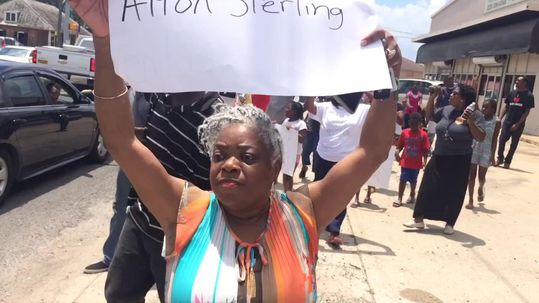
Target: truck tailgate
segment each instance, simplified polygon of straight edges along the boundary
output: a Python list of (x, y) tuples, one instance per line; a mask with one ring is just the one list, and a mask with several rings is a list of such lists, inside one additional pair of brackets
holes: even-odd
[(37, 64), (46, 66), (60, 73), (64, 73), (70, 75), (75, 75), (89, 77), (93, 78), (95, 74), (91, 69), (92, 61), (94, 57), (92, 53), (70, 52), (64, 50), (60, 48), (52, 47), (37, 47)]

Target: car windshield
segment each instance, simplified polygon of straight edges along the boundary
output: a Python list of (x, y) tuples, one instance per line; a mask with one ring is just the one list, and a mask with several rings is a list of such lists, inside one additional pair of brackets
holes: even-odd
[(24, 58), (28, 56), (28, 50), (23, 49), (11, 48), (5, 47), (7, 48), (4, 48), (0, 49), (0, 55), (5, 56), (15, 57)]

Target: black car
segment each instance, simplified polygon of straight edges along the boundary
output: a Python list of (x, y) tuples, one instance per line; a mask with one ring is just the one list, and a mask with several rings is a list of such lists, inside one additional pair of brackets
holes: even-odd
[(104, 162), (108, 155), (99, 131), (93, 102), (57, 73), (51, 70), (30, 64), (23, 64), (8, 62), (0, 62), (0, 206), (5, 200), (11, 187), (15, 182), (24, 180), (79, 159), (86, 157), (100, 163)]

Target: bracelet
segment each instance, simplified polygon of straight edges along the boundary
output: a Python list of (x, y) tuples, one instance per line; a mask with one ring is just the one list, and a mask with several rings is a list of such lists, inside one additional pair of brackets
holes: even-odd
[(96, 95), (94, 90), (92, 90), (92, 94), (93, 94), (95, 98), (105, 100), (113, 100), (118, 99), (124, 96), (128, 93), (129, 90), (126, 85), (125, 90), (125, 91), (120, 94), (116, 96), (110, 97), (104, 97)]

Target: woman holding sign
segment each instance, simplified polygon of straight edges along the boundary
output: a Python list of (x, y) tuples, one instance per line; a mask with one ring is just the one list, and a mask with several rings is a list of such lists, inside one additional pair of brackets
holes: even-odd
[[(96, 107), (101, 131), (111, 153), (162, 226), (167, 239), (166, 252), (168, 264), (167, 302), (314, 302), (316, 298), (315, 272), (318, 234), (348, 203), (355, 192), (369, 177), (384, 160), (392, 142), (396, 104), (394, 98), (374, 100), (365, 123), (365, 131), (357, 148), (330, 170), (325, 179), (286, 193), (274, 191), (273, 186), (280, 171), (282, 148), (280, 138), (271, 121), (262, 111), (251, 106), (245, 106), (234, 108), (224, 105), (199, 128), (199, 135), (204, 148), (211, 155), (210, 178), (212, 192), (206, 192), (168, 174), (156, 157), (136, 139), (124, 81), (115, 72), (111, 56), (106, 13), (107, 1), (84, 0), (70, 0), (71, 5), (94, 31), (97, 64), (95, 85)], [(401, 58), (393, 37), (378, 29), (361, 42), (365, 44), (384, 38), (388, 41), (391, 50), (397, 48), (397, 53), (388, 61), (391, 66), (400, 66)]]

